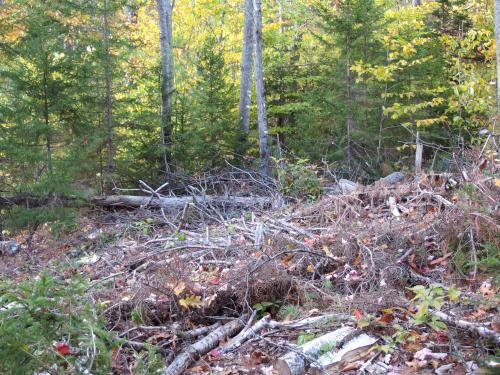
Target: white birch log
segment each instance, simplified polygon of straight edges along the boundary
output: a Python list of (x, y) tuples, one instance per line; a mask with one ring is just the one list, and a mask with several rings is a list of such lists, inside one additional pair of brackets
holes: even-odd
[(310, 317), (288, 322), (281, 322), (270, 320), (270, 316), (265, 316), (253, 325), (248, 327), (243, 330), (228, 343), (221, 348), (219, 352), (222, 353), (227, 353), (237, 349), (246, 341), (257, 335), (263, 330), (267, 328), (275, 329), (279, 328), (284, 329), (302, 329), (313, 326), (317, 326), (334, 321), (355, 321), (354, 317), (342, 314), (327, 314), (322, 316)]
[(361, 356), (366, 355), (368, 351), (378, 340), (366, 334), (362, 334), (348, 341), (341, 349), (334, 353), (333, 352), (329, 352), (320, 357), (317, 364), (312, 364), (311, 368), (309, 371), (311, 375), (322, 375), (323, 373), (321, 367), (325, 368), (328, 373), (336, 373), (336, 370), (332, 369), (340, 364), (353, 362), (361, 358)]
[(244, 327), (244, 322), (240, 319), (236, 319), (217, 329), (202, 339), (191, 345), (180, 354), (174, 360), (163, 372), (164, 375), (179, 375), (184, 373), (192, 364), (196, 360), (218, 346), (220, 341), (235, 334)]
[(273, 365), (280, 375), (303, 375), (310, 364), (318, 359), (322, 354), (322, 350), (325, 345), (334, 345), (342, 340), (350, 334), (354, 332), (354, 328), (346, 326), (317, 338), (297, 348), (297, 351), (291, 351), (285, 355), (276, 360)]
[(190, 196), (153, 198), (142, 196), (117, 195), (92, 198), (92, 203), (98, 206), (110, 206), (139, 207), (168, 208), (178, 208), (182, 209), (185, 205), (198, 203), (203, 204), (209, 204), (219, 206), (241, 207), (270, 206), (271, 200), (265, 197), (244, 197), (230, 196), (226, 197), (220, 196)]

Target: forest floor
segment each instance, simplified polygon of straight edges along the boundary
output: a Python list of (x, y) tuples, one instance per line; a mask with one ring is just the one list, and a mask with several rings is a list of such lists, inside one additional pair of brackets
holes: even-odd
[[(168, 374), (303, 374), (310, 365), (308, 373), (385, 374), (478, 374), (498, 371), (500, 334), (498, 257), (499, 253), (500, 184), (498, 159), (484, 160), (457, 174), (426, 174), (394, 184), (379, 181), (346, 194), (323, 195), (314, 203), (289, 203), (276, 207), (281, 199), (269, 192), (275, 206), (246, 210), (193, 204), (172, 212), (147, 209), (92, 209), (79, 216), (77, 229), (59, 238), (45, 226), (34, 235), (31, 250), (24, 249), (14, 256), (0, 256), (0, 275), (15, 280), (31, 279), (42, 270), (62, 268), (67, 275), (80, 274), (91, 280), (88, 295), (105, 305), (106, 328), (124, 340), (113, 352), (113, 371), (117, 374), (149, 373), (143, 367), (152, 348), (158, 348)], [(331, 332), (341, 336), (330, 345), (320, 339)]]

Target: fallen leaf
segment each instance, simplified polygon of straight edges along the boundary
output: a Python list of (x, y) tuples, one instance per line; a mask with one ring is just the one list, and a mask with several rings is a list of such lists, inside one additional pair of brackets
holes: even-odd
[(179, 304), (183, 307), (187, 309), (191, 307), (198, 308), (198, 307), (202, 307), (204, 304), (200, 296), (195, 295), (191, 295), (187, 297), (179, 300)]
[(70, 346), (68, 343), (64, 342), (58, 342), (55, 346), (56, 351), (60, 354), (62, 355), (66, 355), (70, 354), (71, 350)]
[(357, 321), (358, 321), (362, 318), (363, 314), (363, 312), (358, 308), (357, 307), (354, 311), (354, 316)]
[(185, 283), (182, 281), (181, 281), (174, 287), (173, 291), (176, 296), (179, 296), (185, 289)]
[(389, 313), (383, 313), (381, 317), (377, 320), (380, 322), (385, 323), (389, 323), (393, 321), (394, 319), (394, 318), (393, 314)]

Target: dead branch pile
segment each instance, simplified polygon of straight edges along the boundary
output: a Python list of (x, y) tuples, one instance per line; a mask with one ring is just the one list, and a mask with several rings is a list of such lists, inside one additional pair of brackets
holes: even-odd
[[(176, 374), (186, 370), (199, 358), (205, 357), (215, 369), (234, 362), (263, 370), (273, 367), (281, 374), (303, 374), (308, 367), (314, 373), (333, 373), (338, 370), (388, 371), (392, 360), (373, 348), (380, 336), (379, 326), (361, 331), (353, 329), (353, 313), (359, 321), (359, 314), (388, 319), (382, 312), (404, 325), (408, 320), (395, 311), (396, 307), (411, 311), (406, 288), (413, 285), (458, 284), (479, 287), (485, 280), (479, 276), (476, 260), (485, 242), (499, 246), (500, 185), (496, 175), (500, 169), (498, 162), (490, 159), (458, 175), (442, 174), (423, 174), (395, 183), (382, 180), (365, 187), (359, 185), (351, 193), (326, 195), (310, 205), (299, 204), (273, 211), (253, 205), (235, 212), (233, 207), (195, 199), (171, 212), (144, 209), (162, 198), (155, 189), (143, 187), (150, 193), (148, 204), (136, 212), (107, 214), (105, 226), (88, 236), (89, 246), (82, 252), (71, 255), (92, 278), (94, 299), (111, 301), (105, 311), (110, 327), (129, 343), (147, 342), (165, 353), (176, 352), (175, 360), (165, 355), (165, 374)], [(467, 322), (470, 306), (450, 305), (445, 315), (460, 317), (455, 329), (463, 329), (474, 335), (495, 341), (499, 338), (487, 323), (498, 312), (496, 307), (485, 309), (481, 322)], [(120, 233), (104, 252), (98, 252), (97, 244), (108, 233)], [(117, 366), (128, 366), (130, 356), (124, 348), (116, 358)], [(325, 334), (339, 335), (339, 331), (355, 335), (342, 339), (324, 339)], [(305, 335), (317, 338), (309, 344), (293, 345)], [(201, 363), (189, 371), (200, 373), (208, 365)], [(464, 269), (464, 262), (474, 265)]]

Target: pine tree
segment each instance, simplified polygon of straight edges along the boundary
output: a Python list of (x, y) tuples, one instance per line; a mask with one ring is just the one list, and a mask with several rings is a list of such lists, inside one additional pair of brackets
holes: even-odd
[(197, 78), (192, 90), (191, 123), (191, 128), (185, 133), (184, 142), (189, 158), (186, 158), (185, 163), (190, 169), (197, 169), (201, 167), (209, 168), (223, 164), (225, 158), (232, 158), (235, 150), (236, 144), (241, 132), (240, 125), (236, 124), (231, 109), (235, 106), (234, 93), (234, 87), (227, 81), (228, 69), (225, 63), (223, 50), (216, 36), (209, 34), (198, 54), (196, 66)]
[(368, 87), (358, 80), (353, 68), (356, 62), (363, 60), (376, 61), (381, 59), (380, 44), (376, 36), (381, 28), (382, 9), (372, 0), (340, 0), (335, 8), (327, 4), (318, 4), (319, 24), (318, 39), (322, 46), (322, 55), (317, 66), (309, 72), (315, 75), (312, 79), (317, 83), (306, 95), (310, 110), (300, 115), (299, 122), (301, 127), (292, 141), (297, 144), (303, 134), (313, 134), (308, 142), (304, 144), (303, 152), (316, 160), (326, 159), (343, 160), (351, 171), (354, 165), (362, 166), (366, 163), (354, 162), (371, 159), (364, 151), (368, 146), (372, 146), (378, 123), (377, 111), (379, 103), (370, 99), (377, 97), (375, 93), (371, 93)]

